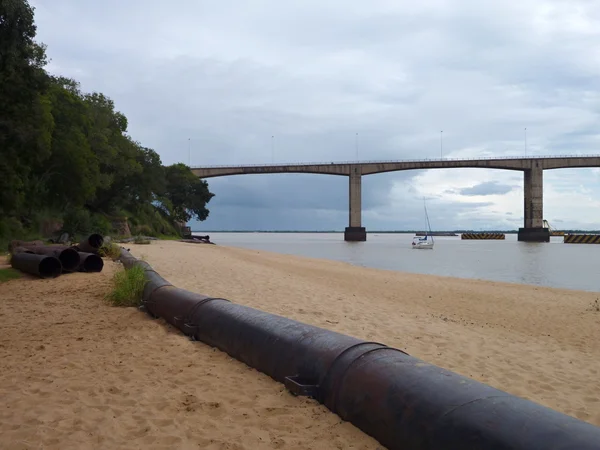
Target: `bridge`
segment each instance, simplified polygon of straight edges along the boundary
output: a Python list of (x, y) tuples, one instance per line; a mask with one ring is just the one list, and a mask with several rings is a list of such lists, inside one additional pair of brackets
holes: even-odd
[(397, 171), (424, 169), (479, 168), (520, 171), (524, 173), (524, 226), (518, 230), (518, 240), (530, 242), (550, 242), (550, 230), (543, 225), (543, 171), (552, 169), (600, 167), (600, 155), (590, 155), (582, 156), (562, 155), (558, 156), (468, 158), (470, 159), (436, 159), (381, 161), (343, 162), (291, 164), (209, 166), (192, 168), (192, 173), (201, 178), (206, 178), (238, 175), (276, 173), (305, 173), (344, 176), (349, 177), (349, 224), (343, 236), (346, 241), (366, 241), (366, 231), (361, 222), (361, 176)]

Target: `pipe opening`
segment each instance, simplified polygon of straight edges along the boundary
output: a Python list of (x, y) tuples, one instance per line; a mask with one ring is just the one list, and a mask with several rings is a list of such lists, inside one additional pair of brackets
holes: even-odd
[(38, 268), (40, 276), (44, 278), (54, 278), (60, 275), (62, 271), (62, 267), (61, 263), (59, 259), (54, 257), (44, 257), (40, 262)]
[(80, 263), (80, 259), (79, 255), (77, 251), (69, 248), (61, 251), (59, 255), (59, 259), (62, 265), (63, 270), (71, 272), (77, 270)]
[(81, 253), (78, 254), (81, 255), (81, 264), (80, 269), (85, 272), (101, 272), (103, 268), (104, 263), (101, 257), (97, 255), (93, 254), (89, 254), (85, 255)]
[(103, 237), (99, 234), (91, 234), (88, 238), (87, 242), (92, 247), (97, 249), (101, 247), (104, 241)]

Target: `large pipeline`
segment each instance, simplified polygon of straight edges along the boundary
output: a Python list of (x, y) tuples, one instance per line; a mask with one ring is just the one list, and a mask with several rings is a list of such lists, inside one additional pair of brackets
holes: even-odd
[(147, 281), (143, 294), (142, 308), (154, 317), (161, 317), (191, 338), (218, 348), (235, 358), (283, 383), (293, 394), (312, 396), (332, 411), (373, 437), (389, 449), (434, 450), (533, 450), (600, 450), (600, 428), (530, 401), (520, 398), (415, 358), (399, 350), (374, 342), (369, 342), (233, 303), (225, 299), (213, 298), (176, 288), (154, 271), (150, 265), (133, 257), (128, 251), (121, 249), (121, 261), (127, 269), (137, 264), (145, 269)]
[(11, 257), (11, 267), (30, 274), (39, 276), (42, 278), (53, 278), (59, 276), (62, 272), (62, 266), (60, 260), (54, 256), (42, 255), (30, 253), (26, 248), (24, 251), (14, 253)]
[(72, 272), (78, 270), (80, 265), (80, 257), (76, 249), (71, 247), (59, 245), (27, 245), (25, 244), (21, 247), (19, 247), (12, 252), (22, 249), (27, 249), (27, 252), (39, 255), (56, 256), (60, 261), (64, 272)]

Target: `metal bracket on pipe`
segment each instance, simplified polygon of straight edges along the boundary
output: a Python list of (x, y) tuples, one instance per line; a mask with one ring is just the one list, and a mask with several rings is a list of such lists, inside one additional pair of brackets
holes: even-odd
[[(196, 341), (195, 336), (197, 332), (199, 327), (187, 321), (185, 317), (179, 316), (175, 316), (173, 319), (174, 324), (177, 328), (181, 329), (184, 334), (192, 341)], [(183, 327), (180, 326), (183, 325)]]
[(188, 336), (190, 340), (195, 341), (197, 341), (196, 340), (195, 336), (197, 332), (199, 327), (190, 323), (185, 323), (184, 325), (184, 329), (183, 331), (186, 336)]
[(312, 398), (316, 398), (318, 394), (319, 386), (315, 384), (311, 381), (303, 378), (298, 375), (293, 376), (289, 376), (285, 378), (284, 383), (285, 387), (295, 396), (307, 396)]

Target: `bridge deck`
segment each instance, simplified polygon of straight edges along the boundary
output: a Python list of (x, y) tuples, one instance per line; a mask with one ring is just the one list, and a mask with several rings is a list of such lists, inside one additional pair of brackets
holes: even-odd
[(540, 168), (544, 170), (564, 168), (600, 167), (600, 155), (556, 155), (554, 156), (517, 157), (493, 157), (479, 158), (403, 160), (375, 161), (364, 161), (320, 163), (303, 163), (281, 164), (237, 165), (208, 166), (191, 168), (193, 173), (202, 178), (248, 174), (273, 173), (307, 173), (331, 175), (349, 176), (351, 169), (360, 166), (360, 175), (367, 175), (394, 171), (426, 169), (461, 168), (481, 168), (524, 171), (534, 168)]

